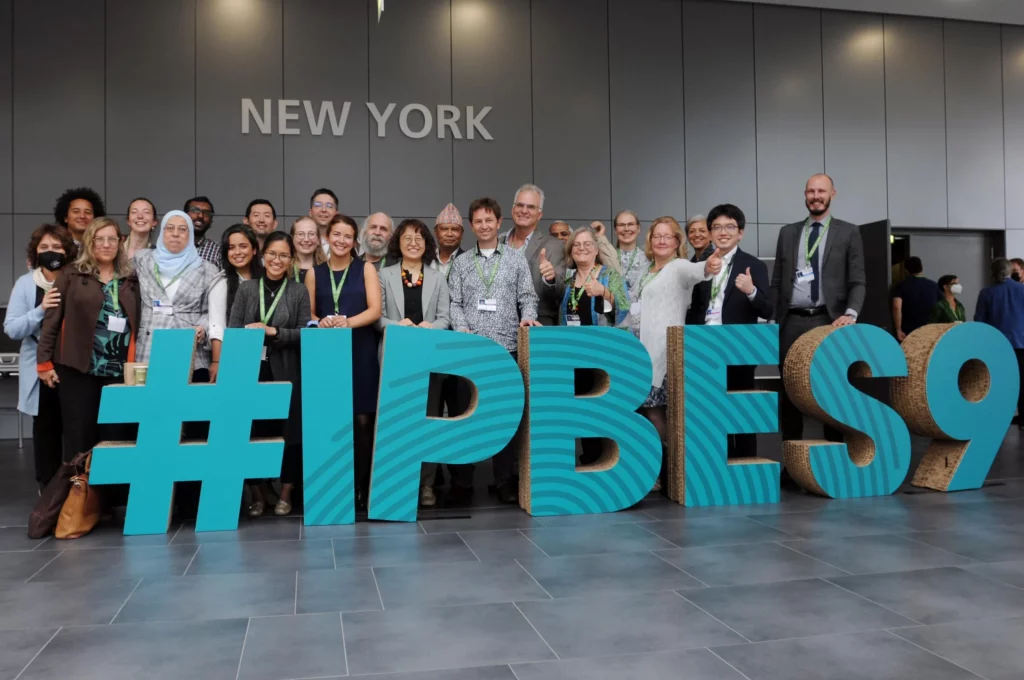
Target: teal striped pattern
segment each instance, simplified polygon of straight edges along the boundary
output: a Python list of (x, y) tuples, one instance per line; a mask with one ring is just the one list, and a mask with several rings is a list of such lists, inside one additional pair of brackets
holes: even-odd
[(758, 433), (775, 432), (778, 428), (778, 395), (772, 392), (727, 394), (726, 375), (728, 365), (769, 365), (778, 363), (778, 325), (753, 324), (749, 325), (686, 326), (684, 332), (685, 506), (692, 507), (734, 505), (778, 502), (780, 495), (780, 464), (773, 462), (727, 464), (727, 435), (733, 433)]
[(891, 495), (905, 479), (910, 466), (910, 443), (909, 432), (901, 417), (890, 407), (868, 396), (850, 384), (847, 377), (850, 365), (860, 362), (866, 363), (874, 377), (907, 377), (907, 363), (901, 347), (891, 335), (879, 327), (865, 324), (838, 327), (821, 341), (812, 358), (810, 368), (811, 392), (818, 406), (835, 421), (868, 436), (874, 443), (874, 457), (865, 466), (859, 466), (851, 460), (845, 443), (809, 447), (809, 463), (816, 482), (828, 496), (839, 499)]
[[(1019, 387), (1019, 374), (1013, 347), (1002, 333), (990, 325), (972, 322), (955, 326), (942, 335), (933, 352), (928, 365), (926, 383), (927, 398), (933, 420), (950, 439), (970, 442), (946, 490), (955, 491), (980, 488), (994, 461), (1014, 414)], [(970, 402), (961, 395), (958, 383), (959, 372), (964, 363), (973, 359), (982, 361), (988, 369), (990, 386), (986, 396), (977, 402)]]
[[(264, 332), (252, 329), (229, 329), (225, 333), (220, 371), (216, 384), (190, 384), (195, 333), (192, 329), (161, 329), (154, 331), (146, 386), (110, 386), (103, 389), (98, 423), (140, 423), (136, 445), (95, 447), (90, 478), (92, 484), (131, 484), (124, 530), (125, 535), (166, 533), (169, 524), (174, 481), (202, 481), (196, 531), (224, 531), (237, 529), (244, 480), (248, 478), (272, 478), (280, 475), (283, 449), (282, 439), (260, 442), (249, 441), (252, 420), (287, 418), (291, 383), (258, 383), (258, 375)], [(208, 442), (180, 444), (182, 422), (210, 421)]]
[[(421, 463), (467, 464), (486, 460), (501, 450), (514, 436), (521, 420), (524, 406), (523, 380), (517, 364), (503, 347), (486, 337), (463, 333), (390, 325), (385, 332), (383, 361), (369, 503), (369, 517), (373, 519), (411, 522), (416, 520)], [(477, 403), (470, 413), (451, 419), (426, 416), (430, 373), (460, 376), (472, 381), (477, 391)]]
[[(305, 329), (301, 331), (302, 369), (303, 487), (304, 523), (307, 527), (355, 523), (352, 374), (349, 369), (352, 359), (352, 330), (347, 328)], [(324, 371), (328, 366), (338, 366), (339, 370)]]
[[(534, 327), (529, 331), (530, 513), (536, 516), (564, 515), (612, 512), (630, 507), (645, 497), (657, 478), (661, 464), (661, 447), (655, 428), (635, 411), (645, 399), (651, 387), (651, 361), (645, 349), (632, 334), (610, 327)], [(619, 461), (608, 470), (576, 472), (576, 438), (603, 437), (615, 441), (619, 448)], [(576, 398), (574, 387), (574, 372), (577, 368), (602, 370), (611, 378), (608, 392), (600, 396)]]

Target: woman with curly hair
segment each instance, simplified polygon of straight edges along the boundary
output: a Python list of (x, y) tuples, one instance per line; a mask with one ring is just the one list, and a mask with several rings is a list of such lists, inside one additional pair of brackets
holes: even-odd
[(70, 231), (76, 246), (81, 247), (86, 229), (95, 218), (104, 217), (106, 213), (103, 201), (99, 194), (89, 187), (80, 187), (66, 190), (57, 200), (54, 210), (54, 216), (57, 223)]

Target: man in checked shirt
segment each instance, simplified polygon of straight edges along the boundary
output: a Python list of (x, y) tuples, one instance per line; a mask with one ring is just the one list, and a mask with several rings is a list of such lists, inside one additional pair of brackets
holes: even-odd
[[(515, 360), (517, 354), (518, 327), (541, 326), (537, 319), (538, 298), (535, 291), (529, 265), (521, 253), (499, 242), (498, 235), (502, 219), (500, 206), (492, 197), (474, 200), (469, 209), (471, 226), (477, 239), (477, 245), (457, 258), (450, 271), (449, 282), (451, 297), (451, 323), (454, 330), (486, 336), (505, 347)], [(516, 475), (516, 438), (492, 459), (495, 484), (500, 502), (511, 504), (518, 503), (518, 479)], [(452, 495), (461, 501), (472, 497), (473, 465), (452, 466)]]

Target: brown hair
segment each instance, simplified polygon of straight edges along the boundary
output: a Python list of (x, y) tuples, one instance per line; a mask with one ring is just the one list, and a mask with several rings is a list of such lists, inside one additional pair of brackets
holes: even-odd
[(662, 216), (653, 221), (646, 235), (644, 252), (648, 260), (654, 262), (654, 256), (652, 244), (653, 237), (656, 226), (663, 223), (668, 224), (676, 238), (678, 245), (676, 251), (677, 257), (685, 257), (686, 249), (686, 238), (682, 228), (676, 219), (670, 216)]
[(132, 273), (132, 266), (123, 248), (120, 247), (120, 242), (125, 237), (117, 221), (109, 217), (99, 217), (90, 222), (84, 234), (82, 241), (82, 246), (76, 260), (75, 265), (79, 272), (91, 274), (98, 274), (98, 267), (92, 252), (92, 246), (96, 233), (103, 228), (110, 227), (115, 228), (119, 241), (113, 265), (116, 277), (121, 278), (126, 277)]
[(34, 269), (38, 267), (37, 258), (37, 250), (43, 238), (47, 236), (53, 237), (59, 240), (64, 251), (66, 263), (74, 261), (77, 255), (77, 249), (68, 229), (59, 225), (46, 223), (40, 226), (31, 234), (26, 253), (30, 268)]
[(469, 210), (469, 221), (472, 223), (474, 213), (481, 209), (492, 212), (496, 219), (500, 221), (502, 216), (500, 205), (495, 199), (489, 197), (485, 197), (474, 200), (470, 205)]

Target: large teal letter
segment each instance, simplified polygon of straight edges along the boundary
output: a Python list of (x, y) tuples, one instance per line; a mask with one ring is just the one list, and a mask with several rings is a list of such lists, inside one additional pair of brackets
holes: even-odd
[[(502, 449), (515, 434), (523, 413), (524, 393), (522, 376), (508, 351), (488, 338), (470, 334), (391, 325), (386, 329), (368, 515), (372, 519), (415, 521), (422, 463), (466, 464), (486, 460)], [(431, 373), (455, 375), (468, 379), (474, 384), (476, 394), (467, 413), (456, 418), (440, 418), (427, 415), (428, 389)]]
[[(529, 401), (528, 438), (521, 454), (520, 469), (529, 473), (521, 478), (521, 499), (532, 516), (612, 512), (629, 507), (644, 499), (656, 480), (661, 466), (661, 446), (655, 428), (635, 411), (651, 390), (651, 361), (642, 344), (628, 332), (608, 327), (536, 327), (520, 333), (519, 363), (528, 367)], [(603, 437), (617, 444), (617, 452), (588, 468), (576, 469), (576, 438)], [(575, 369), (599, 370), (607, 374), (607, 384), (594, 395), (575, 396)]]

